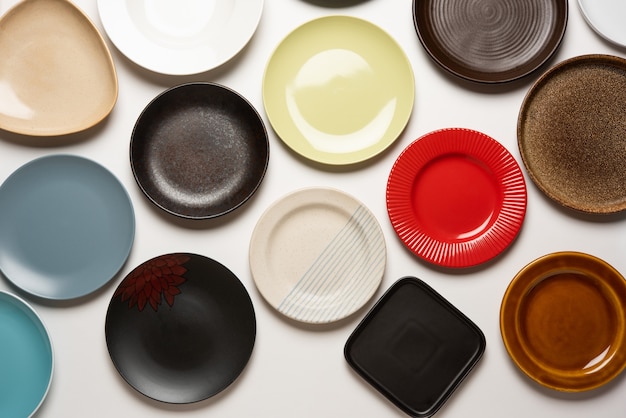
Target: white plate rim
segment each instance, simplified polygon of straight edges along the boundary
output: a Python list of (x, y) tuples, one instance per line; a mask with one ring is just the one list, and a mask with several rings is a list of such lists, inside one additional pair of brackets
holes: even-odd
[[(374, 23), (355, 16), (336, 14), (332, 14), (307, 20), (287, 33), (274, 48), (267, 61), (264, 71), (262, 83), (262, 93), (263, 105), (271, 126), (284, 144), (297, 154), (313, 162), (333, 166), (346, 166), (361, 163), (380, 155), (395, 143), (402, 134), (411, 119), (415, 104), (415, 73), (404, 47), (385, 29)], [(405, 87), (410, 97), (410, 104), (397, 113), (402, 115), (402, 127), (397, 130), (394, 137), (384, 138), (379, 138), (377, 142), (348, 152), (334, 152), (319, 150), (313, 152), (300, 149), (293, 140), (289, 139), (289, 129), (284, 127), (278, 120), (277, 113), (271, 106), (271, 92), (267, 87), (267, 82), (273, 71), (273, 62), (280, 53), (290, 41), (301, 33), (333, 21), (356, 23), (367, 28), (368, 33), (375, 31), (395, 47), (397, 55), (402, 58), (405, 64), (403, 70), (411, 80), (411, 84)]]
[[(621, 47), (626, 47), (626, 33), (622, 38), (617, 38), (611, 34), (607, 33), (607, 22), (604, 20), (599, 20), (596, 16), (592, 17), (590, 9), (597, 10), (603, 7), (602, 2), (598, 2), (598, 0), (578, 0), (578, 5), (582, 15), (586, 23), (594, 32), (605, 40)], [(624, 4), (622, 11), (606, 10), (607, 15), (613, 15), (617, 13), (617, 15), (622, 16), (626, 11), (626, 4)], [(619, 27), (619, 31), (623, 32), (623, 25)]]

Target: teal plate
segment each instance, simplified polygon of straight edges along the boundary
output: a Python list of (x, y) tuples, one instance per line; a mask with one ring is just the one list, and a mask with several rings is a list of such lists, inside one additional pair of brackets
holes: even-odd
[(9, 176), (0, 187), (0, 270), (7, 279), (22, 290), (44, 299), (65, 300), (84, 296), (102, 287), (116, 275), (127, 259), (134, 239), (135, 219), (131, 201), (124, 187), (112, 173), (94, 161), (81, 157), (69, 155), (53, 155), (36, 159), (22, 166)]
[(0, 290), (0, 417), (24, 417), (31, 416), (39, 408), (46, 396), (51, 383), (53, 371), (53, 352), (51, 342), (45, 326), (35, 311), (23, 300), (6, 292)]

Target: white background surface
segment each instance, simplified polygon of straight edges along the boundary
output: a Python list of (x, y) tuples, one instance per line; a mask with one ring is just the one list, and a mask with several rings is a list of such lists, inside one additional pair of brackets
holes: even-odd
[[(500, 339), (499, 311), (502, 295), (513, 276), (527, 263), (544, 254), (564, 250), (584, 251), (602, 258), (626, 273), (626, 220), (621, 216), (591, 220), (562, 209), (545, 198), (527, 177), (528, 205), (526, 218), (519, 237), (505, 253), (483, 267), (455, 272), (442, 270), (422, 262), (405, 249), (391, 228), (385, 208), (385, 190), (388, 173), (399, 152), (417, 137), (437, 128), (464, 127), (479, 130), (499, 140), (520, 162), (516, 139), (517, 115), (525, 93), (542, 70), (514, 84), (492, 89), (466, 83), (450, 76), (433, 63), (419, 43), (412, 21), (411, 0), (369, 0), (354, 6), (339, 8), (320, 7), (302, 0), (266, 0), (259, 28), (244, 52), (217, 70), (189, 77), (167, 77), (148, 72), (129, 61), (109, 43), (119, 76), (119, 99), (110, 117), (92, 130), (65, 138), (35, 139), (0, 131), (0, 181), (29, 160), (52, 153), (71, 153), (91, 158), (112, 170), (125, 185), (134, 203), (137, 222), (135, 244), (125, 268), (103, 289), (84, 299), (62, 303), (47, 303), (30, 299), (0, 277), (0, 287), (25, 297), (42, 316), (53, 339), (56, 364), (52, 388), (37, 417), (286, 417), (401, 417), (406, 416), (363, 381), (348, 366), (343, 357), (344, 342), (372, 303), (397, 279), (409, 274), (423, 279), (466, 314), (484, 331), (488, 342), (484, 358), (436, 416), (440, 418), (459, 417), (626, 417), (626, 378), (624, 374), (602, 388), (582, 394), (565, 394), (542, 388), (521, 374), (510, 360)], [(293, 29), (312, 18), (341, 13), (368, 19), (388, 32), (400, 43), (415, 68), (416, 100), (412, 118), (398, 141), (381, 156), (357, 168), (328, 170), (307, 163), (289, 151), (275, 135), (266, 119), (260, 94), (264, 66), (277, 43)], [(223, 392), (209, 400), (189, 405), (169, 405), (149, 400), (126, 384), (112, 365), (105, 345), (104, 322), (109, 298), (125, 274), (144, 261), (160, 254), (183, 251), (200, 253), (220, 261), (240, 277), (252, 297), (257, 317), (257, 341), (249, 364), (237, 381)], [(234, 89), (249, 99), (265, 119), (270, 136), (271, 155), (267, 175), (257, 194), (244, 206), (224, 218), (208, 221), (182, 221), (157, 210), (140, 192), (132, 176), (128, 155), (129, 138), (136, 119), (147, 102), (167, 88), (188, 81), (214, 81)], [(248, 268), (248, 243), (257, 219), (268, 206), (284, 194), (306, 186), (332, 186), (354, 195), (373, 211), (384, 231), (388, 249), (388, 262), (383, 282), (375, 297), (358, 313), (332, 326), (310, 327), (288, 321), (265, 303), (255, 287)], [(575, 2), (570, 1), (569, 22), (562, 46), (549, 65), (579, 54), (606, 53), (623, 56), (626, 52), (603, 41), (586, 24)], [(104, 35), (95, 0), (76, 0), (76, 4), (85, 11)], [(16, 1), (0, 0), (0, 8), (3, 13)]]

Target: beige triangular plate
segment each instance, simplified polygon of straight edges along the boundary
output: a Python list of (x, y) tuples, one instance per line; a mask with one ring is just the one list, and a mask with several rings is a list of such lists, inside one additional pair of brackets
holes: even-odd
[(9, 10), (0, 21), (0, 129), (26, 135), (41, 136), (52, 136), (70, 134), (90, 128), (101, 121), (110, 113), (116, 102), (118, 93), (118, 84), (116, 71), (110, 52), (98, 30), (84, 13), (68, 0), (24, 0)]

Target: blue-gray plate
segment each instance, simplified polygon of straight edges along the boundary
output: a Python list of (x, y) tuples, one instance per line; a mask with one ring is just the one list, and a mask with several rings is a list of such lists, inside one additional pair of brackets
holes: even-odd
[(110, 171), (94, 161), (78, 156), (58, 154), (38, 158), (20, 167), (7, 178), (0, 187), (0, 271), (13, 284), (24, 291), (44, 299), (59, 300), (73, 299), (89, 294), (102, 287), (116, 275), (126, 261), (134, 241), (135, 221), (133, 206), (125, 188)]

